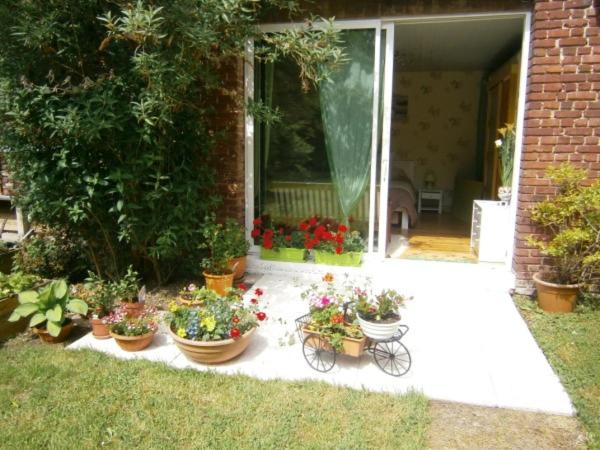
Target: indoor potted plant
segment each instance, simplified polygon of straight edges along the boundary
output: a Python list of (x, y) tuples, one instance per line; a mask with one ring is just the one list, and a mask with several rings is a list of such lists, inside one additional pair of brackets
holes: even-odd
[(243, 280), (246, 269), (246, 260), (250, 245), (249, 241), (246, 239), (245, 228), (234, 220), (230, 219), (227, 220), (223, 229), (223, 238), (226, 249), (225, 249), (228, 259), (227, 265), (234, 273), (234, 281), (239, 282)]
[(29, 289), (41, 283), (41, 278), (36, 275), (31, 275), (20, 272), (15, 272), (10, 274), (0, 273), (0, 339), (4, 339), (10, 336), (25, 330), (27, 326), (27, 319), (24, 317), (15, 322), (9, 322), (8, 319), (14, 310), (18, 305), (18, 293), (24, 290)]
[[(358, 231), (350, 231), (346, 225), (337, 223), (330, 220), (325, 220), (315, 226), (310, 228), (305, 240), (305, 247), (312, 249), (315, 259), (315, 263), (322, 264), (348, 266), (360, 266), (365, 243)], [(309, 222), (306, 221), (300, 224), (301, 229), (306, 227)]]
[(260, 258), (266, 260), (292, 262), (296, 262), (301, 263), (305, 261), (307, 254), (305, 246), (305, 233), (296, 228), (283, 225), (278, 227), (273, 228), (264, 226), (262, 218), (256, 218), (253, 222), (254, 226), (251, 235), (260, 246)]
[(192, 361), (208, 364), (218, 364), (232, 359), (238, 356), (247, 348), (260, 321), (266, 320), (266, 314), (258, 310), (258, 298), (262, 292), (259, 288), (255, 292), (256, 298), (244, 303), (242, 296), (243, 292), (239, 289), (230, 289), (226, 296), (207, 301), (198, 306), (185, 306), (172, 302), (169, 306), (169, 311), (165, 319), (170, 333), (177, 346), (187, 358)]
[(140, 281), (138, 277), (138, 273), (134, 270), (132, 266), (129, 266), (125, 275), (117, 281), (109, 282), (107, 286), (107, 291), (112, 294), (113, 298), (120, 300), (120, 303), (126, 314), (131, 317), (135, 317), (140, 315), (144, 309), (144, 300), (139, 296), (140, 288)]
[(201, 264), (205, 281), (206, 287), (213, 290), (220, 295), (225, 295), (226, 291), (233, 286), (235, 264), (234, 268), (230, 268), (229, 263), (230, 258), (224, 238), (223, 225), (215, 222), (214, 217), (210, 217), (206, 219), (203, 229), (204, 242), (199, 247), (205, 249), (209, 252), (202, 260)]
[(353, 312), (347, 308), (347, 293), (335, 287), (333, 275), (327, 274), (323, 279), (323, 283), (311, 285), (307, 290), (302, 293), (301, 297), (309, 302), (309, 315), (308, 320), (303, 321), (302, 333), (305, 338), (311, 335), (317, 335), (337, 352), (356, 357), (360, 356), (363, 352), (366, 344), (366, 338), (360, 327), (356, 324)]
[(351, 298), (351, 301), (356, 311), (358, 322), (362, 330), (367, 337), (377, 340), (384, 340), (389, 339), (398, 332), (401, 320), (398, 310), (405, 302), (405, 297), (392, 290), (384, 290), (374, 296), (369, 290), (358, 288), (354, 288)]
[(538, 225), (543, 234), (539, 236), (530, 236), (529, 243), (540, 250), (543, 255), (549, 257), (552, 263), (552, 269), (540, 271), (532, 276), (537, 290), (538, 304), (542, 309), (552, 312), (571, 312), (574, 308), (578, 292), (583, 285), (598, 286), (600, 271), (600, 234), (599, 230), (600, 216), (600, 181), (596, 180), (589, 186), (584, 186), (584, 182), (587, 177), (586, 171), (567, 164), (547, 168), (547, 176), (557, 188), (557, 194), (537, 204), (531, 210), (531, 221)]
[(514, 124), (506, 124), (505, 128), (500, 128), (498, 131), (501, 137), (495, 141), (496, 146), (499, 150), (500, 164), (500, 175), (501, 185), (498, 189), (498, 196), (501, 201), (509, 203), (512, 195), (512, 183), (514, 160), (515, 144), (516, 134)]
[(130, 352), (134, 352), (142, 350), (149, 346), (152, 342), (155, 334), (158, 329), (158, 324), (156, 320), (156, 311), (152, 308), (143, 308), (138, 315), (133, 317), (129, 316), (123, 304), (102, 320), (109, 326), (110, 334), (115, 340), (121, 349)]
[(103, 319), (113, 310), (115, 299), (115, 294), (112, 288), (112, 283), (105, 281), (95, 274), (90, 272), (86, 281), (82, 288), (77, 289), (77, 295), (88, 304), (88, 312), (90, 323), (92, 327), (92, 335), (98, 339), (105, 339), (110, 338), (109, 328)]
[(9, 321), (14, 322), (23, 317), (30, 317), (29, 325), (33, 330), (44, 342), (51, 343), (63, 342), (71, 332), (74, 325), (71, 319), (67, 317), (67, 312), (83, 315), (87, 315), (88, 305), (82, 300), (70, 297), (67, 283), (63, 280), (55, 280), (37, 290), (27, 290), (19, 293), (19, 305), (9, 317)]

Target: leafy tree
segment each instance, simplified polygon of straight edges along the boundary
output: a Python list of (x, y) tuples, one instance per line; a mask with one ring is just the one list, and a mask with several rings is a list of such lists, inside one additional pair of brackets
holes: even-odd
[[(152, 273), (160, 282), (170, 275), (183, 258), (192, 256), (202, 238), (202, 219), (219, 202), (214, 192), (215, 175), (211, 158), (214, 147), (227, 130), (214, 130), (215, 95), (223, 93), (223, 74), (231, 60), (243, 56), (248, 40), (255, 39), (258, 59), (268, 62), (291, 57), (300, 68), (302, 83), (306, 88), (327, 78), (330, 70), (343, 58), (337, 33), (328, 21), (310, 22), (303, 29), (263, 35), (256, 25), (265, 11), (276, 10), (291, 14), (300, 12), (295, 2), (280, 0), (165, 0), (132, 2), (115, 0), (5, 0), (0, 6), (0, 25), (4, 31), (0, 44), (0, 145), (4, 148), (17, 188), (17, 200), (35, 222), (66, 230), (85, 242), (85, 249), (100, 275), (118, 277), (131, 262), (143, 273)], [(266, 105), (253, 105), (249, 110), (266, 119), (276, 116)], [(241, 102), (241, 92), (228, 93)]]

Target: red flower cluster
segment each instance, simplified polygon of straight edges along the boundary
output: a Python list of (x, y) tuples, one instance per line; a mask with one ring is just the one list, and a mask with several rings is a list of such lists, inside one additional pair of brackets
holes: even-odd
[(335, 315), (331, 316), (331, 323), (334, 324), (341, 324), (344, 322), (344, 318), (343, 314), (333, 314)]
[(320, 223), (315, 216), (309, 219), (300, 223), (299, 226), (300, 230), (306, 231), (304, 236), (305, 240), (305, 244), (304, 245), (306, 249), (311, 249), (317, 246), (322, 242), (328, 242), (334, 245), (336, 254), (340, 254), (343, 253), (343, 245), (345, 238), (345, 234), (349, 231), (347, 226), (343, 224), (337, 225), (326, 220)]

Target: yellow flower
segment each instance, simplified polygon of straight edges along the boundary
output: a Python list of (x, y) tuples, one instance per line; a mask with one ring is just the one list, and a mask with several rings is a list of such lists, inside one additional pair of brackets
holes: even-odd
[(168, 306), (169, 311), (173, 313), (177, 311), (178, 310), (178, 306), (176, 302), (175, 301), (171, 301)]
[(203, 318), (201, 321), (201, 326), (202, 326), (209, 332), (215, 331), (214, 330), (216, 326), (216, 321), (214, 317), (215, 316), (210, 316)]
[(182, 338), (186, 336), (186, 330), (183, 328), (178, 328), (177, 331), (177, 335)]

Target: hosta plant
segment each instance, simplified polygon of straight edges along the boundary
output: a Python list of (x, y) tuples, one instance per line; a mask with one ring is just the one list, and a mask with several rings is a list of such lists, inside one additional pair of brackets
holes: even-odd
[(30, 288), (42, 281), (40, 277), (36, 275), (26, 274), (22, 272), (14, 272), (10, 274), (5, 274), (0, 272), (0, 298), (8, 297)]
[(49, 334), (54, 337), (58, 336), (69, 312), (83, 315), (87, 314), (88, 308), (87, 304), (82, 300), (70, 297), (68, 285), (64, 280), (56, 280), (36, 291), (29, 290), (19, 293), (19, 306), (17, 306), (9, 318), (9, 321), (15, 322), (21, 318), (31, 316), (29, 324), (30, 327), (46, 328)]

